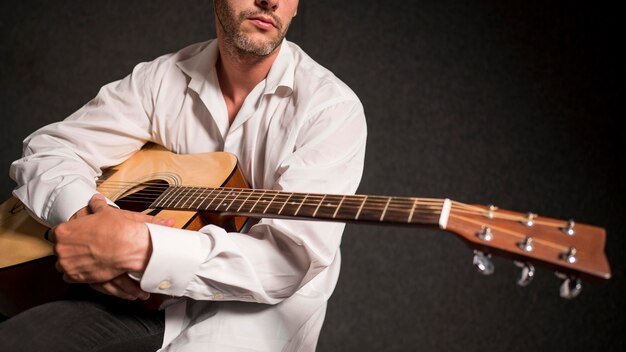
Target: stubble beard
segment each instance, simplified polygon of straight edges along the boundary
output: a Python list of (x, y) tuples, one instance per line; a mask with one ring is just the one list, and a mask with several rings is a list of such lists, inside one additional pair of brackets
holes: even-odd
[[(243, 59), (260, 59), (266, 57), (274, 52), (282, 42), (286, 35), (289, 23), (285, 26), (280, 19), (270, 12), (260, 11), (242, 11), (239, 15), (235, 14), (234, 10), (222, 1), (215, 0), (215, 6), (216, 16), (223, 35), (223, 40), (230, 48), (234, 49), (237, 55)], [(272, 17), (276, 25), (279, 35), (271, 39), (264, 41), (254, 40), (240, 29), (241, 24), (248, 18), (261, 14)]]

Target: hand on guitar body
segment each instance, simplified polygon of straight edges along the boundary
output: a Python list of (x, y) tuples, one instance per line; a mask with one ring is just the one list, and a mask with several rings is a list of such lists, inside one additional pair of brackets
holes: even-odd
[(51, 238), (55, 244), (54, 249), (58, 259), (56, 264), (57, 270), (63, 273), (64, 280), (71, 283), (87, 283), (95, 290), (129, 300), (149, 298), (149, 294), (141, 289), (138, 283), (127, 275), (128, 272), (144, 272), (152, 251), (151, 241), (146, 222), (169, 226), (173, 225), (173, 221), (162, 219), (144, 214), (110, 207), (103, 195), (97, 194), (92, 197), (88, 206), (78, 211), (68, 221), (57, 226), (51, 230)]

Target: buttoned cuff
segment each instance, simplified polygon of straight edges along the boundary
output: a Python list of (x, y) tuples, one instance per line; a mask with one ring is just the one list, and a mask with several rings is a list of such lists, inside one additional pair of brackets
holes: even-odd
[(198, 232), (147, 223), (152, 242), (152, 253), (150, 259), (141, 279), (140, 286), (144, 291), (174, 296), (182, 296), (190, 282), (194, 279), (197, 270), (207, 257), (211, 249), (211, 239), (206, 235)]

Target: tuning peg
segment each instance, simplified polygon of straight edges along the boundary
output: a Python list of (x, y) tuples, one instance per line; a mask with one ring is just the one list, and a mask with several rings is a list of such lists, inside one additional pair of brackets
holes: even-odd
[(476, 235), (479, 238), (484, 241), (490, 241), (492, 240), (494, 236), (492, 231), (490, 227), (487, 226), (483, 226), (481, 230), (482, 231), (477, 232)]
[(571, 219), (571, 220), (568, 221), (566, 225), (560, 228), (561, 230), (561, 231), (570, 236), (573, 236), (575, 233), (575, 221)]
[(482, 251), (474, 250), (473, 264), (481, 274), (486, 275), (490, 275), (494, 272), (495, 268), (494, 264), (491, 260), (491, 255), (483, 253)]
[(485, 216), (490, 219), (493, 219), (495, 216), (495, 212), (498, 208), (497, 206), (493, 205), (489, 205), (487, 211), (485, 212)]
[(567, 299), (572, 299), (578, 296), (582, 290), (582, 284), (581, 280), (573, 276), (568, 276), (560, 273), (556, 273), (557, 277), (561, 278), (563, 280), (560, 286), (560, 297)]
[(532, 282), (535, 273), (535, 269), (533, 265), (529, 263), (524, 263), (516, 261), (515, 260), (515, 265), (521, 268), (523, 268), (522, 269), (518, 278), (517, 283), (520, 286), (524, 287), (528, 285)]
[(521, 220), (521, 224), (522, 223), (528, 227), (532, 227), (535, 223), (535, 219), (538, 215), (534, 213), (530, 212), (528, 212), (523, 220)]

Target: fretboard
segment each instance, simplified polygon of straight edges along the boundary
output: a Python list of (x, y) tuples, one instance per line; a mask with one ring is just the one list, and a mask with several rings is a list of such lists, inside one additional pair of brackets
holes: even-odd
[(206, 188), (184, 187), (168, 187), (152, 204), (150, 208), (161, 209), (205, 211), (254, 217), (286, 218), (303, 219), (315, 219), (327, 221), (392, 223), (397, 224), (438, 224), (444, 202), (443, 199), (361, 195), (340, 195), (305, 193), (295, 193), (267, 190), (259, 190), (239, 188)]

